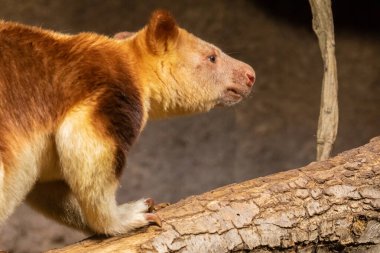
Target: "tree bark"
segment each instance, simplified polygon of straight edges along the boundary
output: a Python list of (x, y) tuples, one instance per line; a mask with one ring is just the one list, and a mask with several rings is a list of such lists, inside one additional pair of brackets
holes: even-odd
[(324, 65), (324, 74), (322, 84), (322, 91), (320, 113), (318, 124), (317, 139), (317, 159), (318, 161), (327, 159), (330, 155), (334, 143), (336, 138), (338, 126), (338, 89), (337, 70), (335, 54), (335, 44), (333, 18), (331, 7), (331, 0), (309, 0), (313, 16), (313, 28), (318, 38)]
[(380, 252), (380, 136), (364, 146), (345, 152), (329, 160), (312, 163), (304, 167), (236, 184), (229, 185), (197, 196), (192, 196), (175, 204), (162, 208), (157, 212), (164, 222), (162, 228), (151, 226), (124, 236), (108, 238), (94, 237), (64, 248), (50, 251), (51, 253), (66, 252), (181, 252), (329, 252)]

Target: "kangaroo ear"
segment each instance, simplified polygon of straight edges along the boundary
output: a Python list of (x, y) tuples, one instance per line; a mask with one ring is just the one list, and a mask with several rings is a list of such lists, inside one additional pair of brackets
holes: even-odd
[(155, 10), (152, 14), (147, 27), (146, 34), (146, 39), (147, 45), (150, 50), (153, 54), (161, 54), (166, 52), (170, 50), (175, 44), (179, 33), (179, 29), (173, 16), (168, 12), (164, 10)]

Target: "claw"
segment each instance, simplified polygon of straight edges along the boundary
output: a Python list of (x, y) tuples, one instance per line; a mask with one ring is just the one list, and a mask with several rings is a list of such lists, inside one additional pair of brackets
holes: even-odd
[(154, 200), (151, 198), (147, 198), (145, 201), (146, 205), (150, 208), (148, 208), (148, 212), (152, 212), (154, 207)]
[(146, 213), (145, 215), (144, 213), (146, 220), (147, 220), (151, 223), (157, 224), (160, 228), (162, 226), (162, 222), (158, 215), (153, 213)]

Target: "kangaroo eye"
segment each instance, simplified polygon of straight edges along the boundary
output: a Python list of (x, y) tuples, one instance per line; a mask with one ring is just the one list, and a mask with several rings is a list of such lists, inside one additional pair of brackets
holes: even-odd
[(209, 57), (208, 55), (208, 60), (212, 63), (216, 63), (216, 57), (218, 56), (214, 55), (210, 55)]

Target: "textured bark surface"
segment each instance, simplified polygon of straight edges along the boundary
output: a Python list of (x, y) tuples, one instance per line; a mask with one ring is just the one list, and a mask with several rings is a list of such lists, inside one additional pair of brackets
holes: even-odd
[(339, 117), (338, 112), (338, 87), (337, 70), (335, 54), (335, 44), (333, 18), (331, 7), (331, 0), (309, 0), (313, 16), (313, 28), (318, 38), (320, 48), (323, 60), (324, 68), (324, 74), (322, 84), (322, 90), (320, 112), (317, 135), (317, 159), (318, 161), (327, 159), (330, 155), (337, 133)]
[(70, 246), (49, 252), (194, 252), (334, 252), (380, 252), (380, 136), (364, 146), (345, 152), (329, 160), (312, 163), (304, 167), (236, 184), (229, 185), (198, 196), (193, 196), (172, 205), (162, 208), (158, 212), (163, 221), (162, 228), (152, 226), (123, 237), (103, 238), (91, 238)]

